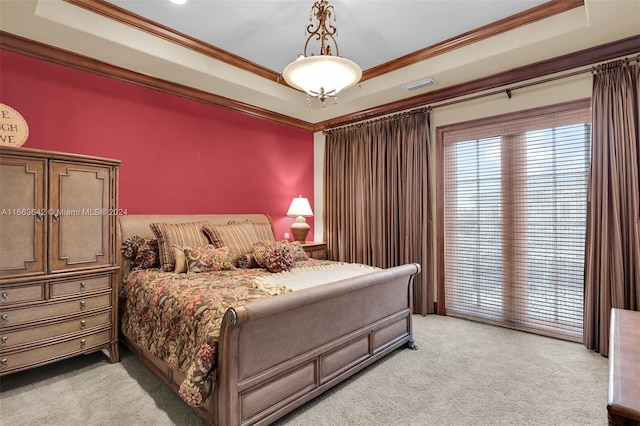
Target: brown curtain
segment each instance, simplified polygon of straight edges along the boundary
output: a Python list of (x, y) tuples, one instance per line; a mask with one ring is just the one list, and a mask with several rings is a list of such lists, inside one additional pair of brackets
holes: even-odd
[(433, 288), (427, 284), (432, 272), (431, 190), (429, 184), (429, 154), (430, 138), (429, 111), (424, 109), (326, 132), (324, 183), (324, 235), (330, 259), (348, 262), (362, 263), (385, 268), (407, 263), (420, 263), (423, 270), (414, 280), (414, 311), (422, 314), (433, 313)]
[(628, 60), (621, 60), (594, 67), (592, 104), (592, 159), (588, 195), (586, 244), (585, 251), (585, 278), (584, 345), (608, 357), (610, 312), (612, 308), (638, 310), (640, 303), (640, 185), (639, 177), (640, 157), (640, 101), (639, 86), (640, 66), (636, 63), (631, 65)]

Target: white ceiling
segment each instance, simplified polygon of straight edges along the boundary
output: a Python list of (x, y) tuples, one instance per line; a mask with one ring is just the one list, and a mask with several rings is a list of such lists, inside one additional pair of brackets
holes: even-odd
[[(336, 21), (332, 23), (338, 30), (336, 39), (342, 56), (354, 61), (364, 70), (384, 63), (543, 3), (548, 0), (393, 0), (389, 1), (373, 0), (332, 0), (328, 3), (334, 6)], [(307, 37), (306, 32), (313, 0), (258, 0), (188, 0), (184, 5), (177, 5), (168, 0), (108, 0), (110, 3), (213, 45), (279, 73), (302, 52)], [(319, 54), (319, 43), (312, 41), (309, 47), (316, 47), (309, 52)]]
[[(317, 101), (308, 106), (305, 95), (283, 84), (134, 27), (61, 0), (0, 0), (0, 30), (18, 35), (141, 73), (208, 92), (310, 123), (315, 123), (373, 108), (378, 106), (525, 65), (640, 34), (640, 0), (585, 0), (585, 5), (402, 67), (369, 79), (341, 93), (337, 106), (328, 101), (325, 109)], [(331, 1), (336, 11), (340, 55), (356, 62), (365, 70), (419, 50), (542, 3), (538, 0), (398, 0), (376, 1), (352, 0), (348, 1)], [(248, 1), (189, 0), (182, 7), (165, 0), (110, 0), (115, 4), (147, 18), (279, 73), (303, 48), (312, 0)], [(428, 77), (434, 78), (438, 84), (410, 92), (402, 86)]]

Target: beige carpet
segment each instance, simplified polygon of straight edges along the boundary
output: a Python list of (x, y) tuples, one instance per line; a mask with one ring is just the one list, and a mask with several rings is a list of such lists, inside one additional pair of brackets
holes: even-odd
[[(426, 317), (414, 316), (414, 333), (419, 351), (399, 350), (277, 422), (278, 425), (607, 425), (607, 359), (588, 351), (581, 345), (453, 318), (431, 315)], [(199, 417), (128, 352), (123, 350), (121, 363), (111, 365), (102, 353), (83, 356), (0, 378), (0, 425), (28, 425), (201, 425)]]

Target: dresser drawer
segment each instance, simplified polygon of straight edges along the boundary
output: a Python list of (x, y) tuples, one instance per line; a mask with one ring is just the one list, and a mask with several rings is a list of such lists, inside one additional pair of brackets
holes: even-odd
[(52, 361), (76, 354), (85, 353), (110, 344), (111, 340), (110, 331), (106, 330), (100, 332), (76, 338), (66, 341), (50, 345), (24, 351), (7, 354), (0, 356), (0, 374), (7, 373), (20, 368), (33, 366), (33, 365), (47, 361)]
[(22, 302), (36, 301), (44, 299), (44, 283), (34, 284), (19, 286), (3, 286), (0, 290), (0, 307), (2, 307)]
[(50, 285), (50, 297), (53, 298), (68, 295), (85, 292), (110, 288), (110, 276), (100, 276), (102, 277), (97, 277), (73, 280), (74, 281), (52, 282)]
[(0, 329), (3, 327), (25, 323), (32, 321), (37, 320), (88, 311), (99, 308), (111, 306), (111, 293), (107, 294), (77, 299), (76, 300), (54, 303), (41, 304), (23, 308), (5, 309), (0, 309)]
[(25, 328), (20, 330), (8, 332), (0, 332), (0, 351), (11, 348), (18, 345), (41, 340), (66, 334), (76, 332), (111, 323), (111, 310), (102, 313), (88, 316), (79, 317), (75, 319), (36, 327)]

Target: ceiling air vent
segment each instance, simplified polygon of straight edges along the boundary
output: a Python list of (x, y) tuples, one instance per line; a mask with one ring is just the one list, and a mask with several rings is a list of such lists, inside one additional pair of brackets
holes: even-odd
[(436, 82), (433, 78), (428, 78), (426, 79), (415, 82), (409, 84), (404, 86), (404, 90), (411, 91), (415, 90), (435, 84)]

